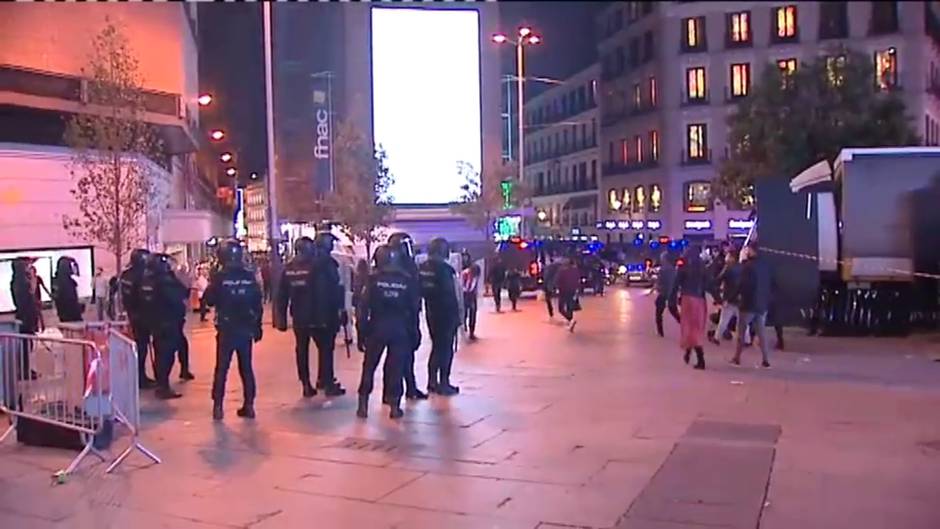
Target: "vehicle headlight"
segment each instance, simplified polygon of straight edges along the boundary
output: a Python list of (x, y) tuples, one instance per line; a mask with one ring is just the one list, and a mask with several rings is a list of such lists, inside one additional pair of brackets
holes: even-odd
[(627, 273), (627, 266), (625, 265), (620, 265), (618, 269), (618, 273), (622, 275)]

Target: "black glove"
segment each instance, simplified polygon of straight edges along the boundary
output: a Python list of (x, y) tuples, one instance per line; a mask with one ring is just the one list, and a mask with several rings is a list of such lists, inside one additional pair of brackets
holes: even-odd
[(263, 334), (262, 326), (260, 325), (259, 325), (256, 330), (253, 337), (253, 341), (256, 343), (262, 340)]
[(349, 318), (348, 313), (345, 309), (340, 312), (340, 325), (344, 327), (348, 325), (349, 321)]

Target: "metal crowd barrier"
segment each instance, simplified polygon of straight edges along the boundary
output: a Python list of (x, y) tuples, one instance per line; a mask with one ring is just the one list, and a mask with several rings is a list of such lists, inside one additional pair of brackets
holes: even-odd
[(105, 402), (102, 396), (102, 386), (97, 380), (97, 372), (101, 365), (101, 354), (93, 342), (79, 340), (51, 338), (11, 333), (0, 333), (0, 409), (12, 417), (11, 425), (0, 437), (0, 443), (15, 430), (19, 419), (28, 419), (60, 427), (78, 432), (84, 447), (63, 473), (70, 475), (90, 452), (105, 461), (104, 455), (94, 447), (95, 435), (101, 433), (107, 420)]

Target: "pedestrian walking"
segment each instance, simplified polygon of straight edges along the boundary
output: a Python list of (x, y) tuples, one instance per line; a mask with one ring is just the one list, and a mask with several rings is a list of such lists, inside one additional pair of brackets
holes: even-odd
[(44, 319), (43, 310), (42, 292), (45, 292), (47, 296), (51, 299), (53, 298), (52, 294), (42, 278), (39, 274), (34, 264), (36, 260), (35, 258), (29, 258), (28, 276), (32, 293), (34, 297), (36, 306), (39, 308), (38, 317), (38, 331), (42, 332), (46, 328)]
[(731, 322), (739, 318), (740, 290), (742, 267), (738, 260), (737, 254), (733, 251), (725, 253), (725, 266), (716, 278), (716, 286), (714, 291), (716, 296), (715, 303), (721, 307), (718, 321), (715, 327), (708, 332), (709, 341), (720, 346), (720, 340), (727, 332)]
[(199, 267), (195, 284), (199, 301), (199, 306), (200, 322), (206, 322), (207, 320), (208, 306), (204, 297), (206, 289), (208, 288), (210, 282), (209, 280), (208, 273), (205, 267)]
[(206, 291), (206, 304), (215, 307), (215, 324), (217, 332), (216, 362), (212, 386), (213, 420), (223, 420), (224, 412), (223, 404), (227, 376), (233, 354), (237, 357), (238, 368), (243, 390), (243, 406), (236, 412), (239, 417), (255, 419), (254, 401), (256, 397), (256, 385), (252, 362), (252, 345), (262, 339), (263, 293), (253, 273), (245, 268), (242, 247), (237, 240), (228, 240), (218, 247), (218, 258), (223, 267), (214, 277)]
[(548, 260), (542, 274), (542, 288), (548, 314), (550, 319), (554, 319), (554, 310), (552, 300), (555, 294), (557, 273), (561, 267), (561, 263), (553, 257), (549, 255)]
[(432, 343), (432, 348), (428, 364), (428, 392), (444, 396), (459, 394), (459, 387), (452, 385), (450, 380), (457, 332), (461, 325), (463, 314), (462, 293), (456, 278), (456, 271), (446, 262), (450, 252), (448, 242), (443, 237), (430, 240), (428, 251), (428, 260), (419, 266), (421, 293), (425, 301), (426, 321)]
[(497, 255), (490, 266), (489, 281), (496, 310), (497, 313), (501, 312), (502, 291), (506, 281), (507, 270), (505, 265), (501, 256)]
[(680, 346), (684, 351), (683, 359), (688, 365), (693, 349), (696, 354), (696, 360), (695, 369), (705, 369), (704, 352), (703, 345), (705, 337), (705, 329), (707, 314), (705, 295), (708, 289), (708, 272), (700, 254), (701, 250), (698, 246), (689, 246), (683, 256), (684, 263), (677, 270), (674, 290), (680, 297)]
[(475, 332), (477, 320), (477, 316), (479, 289), (479, 280), (481, 272), (479, 265), (471, 263), (461, 272), (461, 281), (464, 303), (464, 325), (469, 333), (469, 339), (474, 342), (477, 338)]
[(507, 272), (506, 279), (507, 293), (512, 307), (512, 311), (518, 311), (517, 305), (521, 296), (522, 288), (522, 277), (521, 272), (517, 269), (513, 268)]
[(743, 264), (740, 291), (740, 314), (738, 320), (738, 334), (734, 357), (730, 362), (735, 365), (740, 365), (741, 356), (744, 345), (745, 328), (751, 326), (753, 334), (757, 337), (762, 355), (761, 367), (770, 368), (766, 332), (767, 313), (771, 304), (773, 292), (773, 282), (772, 271), (769, 265), (760, 254), (756, 246), (748, 246), (744, 251), (745, 262)]
[(657, 332), (660, 337), (664, 337), (664, 333), (663, 314), (667, 308), (677, 323), (681, 323), (681, 320), (677, 304), (675, 287), (676, 277), (676, 266), (674, 258), (670, 252), (664, 250), (660, 257), (660, 268), (656, 283), (657, 296), (655, 302), (655, 319)]
[(416, 311), (420, 304), (420, 291), (415, 277), (401, 266), (400, 244), (377, 246), (374, 255), (375, 271), (368, 279), (359, 299), (357, 326), (357, 346), (364, 355), (358, 395), (357, 417), (367, 418), (369, 398), (374, 386), (374, 373), (384, 352), (386, 357), (385, 368), (389, 373), (383, 380), (383, 403), (390, 405), (390, 418), (395, 419), (402, 417), (401, 400), (403, 392), (404, 367), (420, 342), (420, 332), (417, 324)]
[(73, 277), (79, 274), (78, 265), (71, 257), (63, 256), (57, 260), (56, 273), (53, 279), (53, 299), (59, 321), (65, 323), (83, 321), (84, 305), (79, 301), (76, 282)]
[(103, 268), (97, 267), (95, 272), (93, 285), (94, 289), (94, 296), (97, 313), (97, 317), (98, 321), (103, 321), (110, 318), (108, 309), (109, 291), (109, 284), (108, 279), (104, 272)]
[(574, 332), (577, 322), (573, 314), (580, 309), (580, 304), (578, 299), (578, 295), (581, 284), (580, 278), (581, 278), (580, 270), (574, 258), (566, 258), (556, 276), (555, 281), (558, 291), (558, 309), (560, 314), (564, 317), (568, 324), (568, 328), (569, 332)]

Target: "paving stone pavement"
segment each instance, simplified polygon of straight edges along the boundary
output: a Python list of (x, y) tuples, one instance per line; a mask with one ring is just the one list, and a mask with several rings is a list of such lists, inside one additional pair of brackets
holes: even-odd
[[(731, 345), (706, 350), (708, 369), (698, 373), (682, 363), (672, 320), (665, 340), (653, 334), (651, 298), (638, 289), (614, 289), (604, 298), (585, 297), (576, 334), (547, 319), (542, 302), (524, 300), (518, 313), (493, 314), (489, 299), (482, 303), (478, 343), (462, 344), (454, 366), (461, 395), (408, 404), (403, 421), (389, 421), (375, 393), (369, 420), (354, 417), (361, 354), (337, 348), (337, 374), (352, 394), (336, 399), (302, 399), (294, 365), (292, 335), (268, 328), (254, 355), (260, 391), (255, 422), (235, 417), (242, 389), (232, 368), (223, 423), (210, 421), (214, 334), (206, 325), (189, 328), (196, 381), (178, 385), (185, 398), (165, 404), (145, 395), (143, 441), (165, 461), (154, 466), (135, 454), (112, 476), (91, 459), (64, 485), (53, 485), (50, 475), (69, 461), (71, 453), (4, 443), (0, 448), (0, 529), (214, 528), (501, 528), (510, 529), (589, 528), (938, 529), (940, 520), (940, 364), (930, 360), (939, 347), (927, 340), (806, 338), (796, 329), (788, 330), (788, 352), (774, 354), (771, 371), (727, 366)], [(429, 344), (425, 339), (416, 369), (421, 382)], [(757, 362), (757, 352), (748, 351), (745, 362)]]

